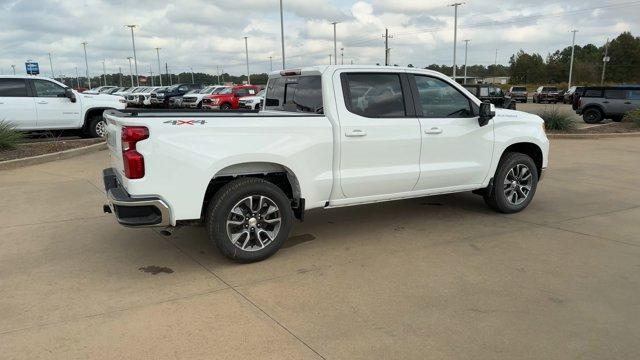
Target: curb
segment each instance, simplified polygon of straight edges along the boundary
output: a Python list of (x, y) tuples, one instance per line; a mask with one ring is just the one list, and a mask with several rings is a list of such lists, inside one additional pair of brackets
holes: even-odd
[(635, 137), (640, 137), (640, 132), (630, 132), (628, 133), (612, 133), (590, 134), (547, 134), (548, 139), (595, 139), (612, 138)]
[(19, 159), (9, 160), (0, 162), (0, 170), (6, 170), (18, 168), (33, 165), (40, 164), (57, 160), (62, 160), (103, 150), (108, 148), (105, 141), (100, 143), (94, 144), (84, 147), (66, 150), (54, 153), (40, 155)]

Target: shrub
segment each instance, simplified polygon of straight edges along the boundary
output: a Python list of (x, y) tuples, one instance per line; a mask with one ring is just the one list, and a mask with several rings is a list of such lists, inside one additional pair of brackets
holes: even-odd
[(544, 121), (545, 129), (552, 131), (569, 131), (575, 129), (575, 124), (569, 115), (561, 113), (558, 109), (553, 108), (545, 110), (540, 116)]
[(624, 117), (623, 121), (628, 122), (633, 122), (636, 126), (640, 127), (640, 108), (638, 109), (632, 110), (626, 113)]
[(14, 149), (17, 145), (24, 137), (22, 133), (16, 130), (14, 125), (8, 122), (0, 121), (0, 150)]

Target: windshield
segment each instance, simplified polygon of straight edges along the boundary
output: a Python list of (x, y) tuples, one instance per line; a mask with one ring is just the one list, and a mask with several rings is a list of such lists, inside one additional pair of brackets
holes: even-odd
[(215, 89), (212, 93), (213, 94), (219, 94), (226, 89), (229, 89), (226, 87), (219, 87)]
[(266, 99), (265, 110), (275, 110), (293, 112), (323, 113), (323, 105), (321, 79), (319, 75), (291, 76), (272, 78), (268, 81), (266, 92)]
[(231, 94), (232, 92), (232, 88), (228, 87), (229, 88), (224, 88), (219, 92), (217, 94), (225, 95), (227, 94)]
[(514, 87), (513, 86), (512, 91), (519, 91), (524, 92), (526, 91), (526, 87)]

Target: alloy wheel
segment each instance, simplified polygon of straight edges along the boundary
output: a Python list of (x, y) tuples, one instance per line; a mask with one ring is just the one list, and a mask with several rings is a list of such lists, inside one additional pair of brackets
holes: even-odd
[(276, 239), (280, 230), (282, 220), (279, 208), (273, 200), (268, 197), (260, 195), (250, 195), (237, 202), (232, 208), (227, 217), (226, 228), (229, 239), (235, 246), (244, 251), (257, 251), (263, 249)]
[(106, 135), (107, 129), (107, 125), (105, 120), (101, 120), (97, 122), (95, 128), (96, 134), (100, 137), (104, 138)]
[(503, 188), (504, 194), (508, 202), (512, 205), (520, 205), (527, 199), (531, 191), (533, 183), (533, 177), (530, 169), (525, 164), (517, 164), (511, 169), (507, 173), (503, 183)]

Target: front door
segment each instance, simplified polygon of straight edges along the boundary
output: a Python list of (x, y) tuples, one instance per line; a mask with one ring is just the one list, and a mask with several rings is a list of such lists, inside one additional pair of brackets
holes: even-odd
[(340, 116), (340, 178), (342, 191), (346, 197), (353, 198), (407, 192), (412, 190), (419, 178), (420, 134), (420, 126), (412, 107), (406, 74), (389, 72), (366, 73), (350, 72), (335, 75), (334, 81), (341, 86), (344, 102), (340, 101), (338, 105)]
[(29, 93), (25, 79), (17, 78), (0, 78), (0, 121), (8, 122), (20, 130), (30, 130), (36, 128), (36, 111), (34, 99)]
[(34, 79), (32, 80), (35, 91), (35, 98), (36, 108), (38, 116), (37, 121), (37, 127), (41, 129), (56, 129), (75, 128), (79, 127), (81, 118), (80, 109), (80, 102), (73, 103), (65, 94), (65, 88), (53, 82), (45, 80)]
[(430, 190), (443, 191), (474, 187), (482, 183), (488, 174), (492, 159), (494, 142), (493, 121), (486, 125), (481, 127), (478, 122), (476, 105), (452, 84), (439, 78), (416, 74), (410, 77), (416, 98), (417, 110), (422, 131), (422, 144), (420, 160), (421, 175), (415, 190)]

